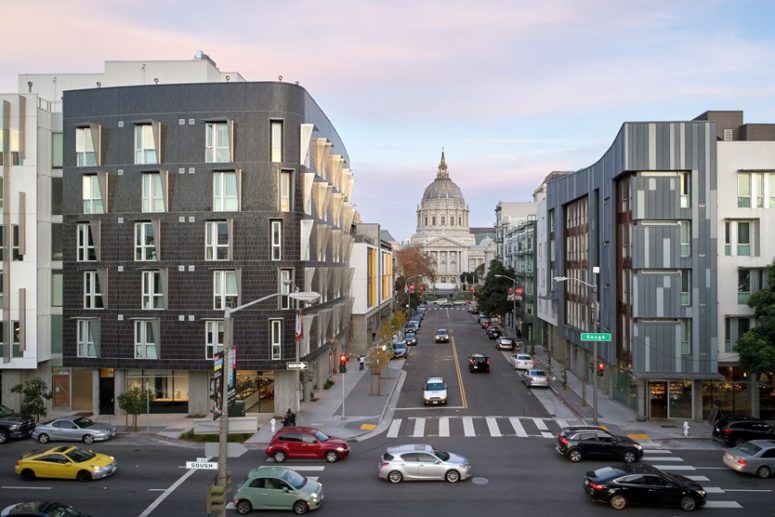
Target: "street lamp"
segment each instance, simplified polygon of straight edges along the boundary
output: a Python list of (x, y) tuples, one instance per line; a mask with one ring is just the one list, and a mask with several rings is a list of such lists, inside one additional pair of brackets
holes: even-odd
[(405, 282), (405, 289), (407, 293), (408, 305), (407, 303), (408, 311), (408, 317), (411, 317), (411, 294), (412, 294), (409, 290), (410, 281), (414, 279), (420, 278), (424, 275), (414, 275), (416, 276), (409, 277)]
[[(585, 286), (589, 289), (592, 289), (593, 297), (592, 301), (594, 314), (594, 333), (599, 332), (600, 316), (600, 309), (599, 294), (596, 283), (592, 284), (578, 279), (564, 276), (553, 277), (553, 281), (558, 283), (568, 281), (574, 281)], [(598, 425), (598, 403), (597, 380), (598, 374), (597, 370), (598, 360), (598, 343), (596, 339), (593, 343), (594, 371), (592, 372), (593, 382), (593, 412), (594, 424)], [(593, 266), (593, 275), (599, 275), (599, 267)]]
[[(224, 308), (225, 341), (224, 346), (224, 361), (222, 373), (223, 378), (222, 387), (222, 410), (220, 418), (219, 443), (219, 452), (217, 484), (224, 487), (224, 494), (228, 491), (227, 480), (228, 475), (227, 464), (228, 420), (228, 390), (229, 380), (227, 376), (229, 366), (231, 362), (231, 356), (233, 348), (233, 323), (232, 314), (254, 305), (278, 296), (287, 296), (292, 299), (307, 303), (313, 303), (321, 297), (318, 292), (296, 292), (286, 293), (282, 292), (274, 293), (233, 308)], [(225, 505), (219, 513), (221, 517), (226, 517)], [(299, 351), (297, 342), (296, 349), (296, 362), (299, 361)], [(298, 387), (298, 378), (295, 383)]]
[(504, 278), (512, 281), (513, 283), (512, 300), (513, 304), (512, 315), (512, 323), (514, 327), (515, 333), (515, 338), (517, 337), (516, 314), (516, 286), (517, 282), (516, 278), (513, 278), (509, 276), (500, 274), (496, 274), (494, 277), (499, 278)]

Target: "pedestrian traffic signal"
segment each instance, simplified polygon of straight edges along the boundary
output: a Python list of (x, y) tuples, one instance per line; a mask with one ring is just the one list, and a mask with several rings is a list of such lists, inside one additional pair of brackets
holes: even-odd
[(347, 369), (347, 365), (348, 359), (347, 355), (345, 353), (341, 353), (339, 359), (339, 372), (342, 373), (346, 373)]
[(597, 366), (597, 375), (599, 376), (603, 376), (605, 371), (605, 363), (603, 362), (599, 362)]
[(224, 511), (226, 506), (225, 497), (226, 487), (221, 485), (212, 484), (208, 485), (207, 504), (207, 510), (208, 514), (220, 513)]

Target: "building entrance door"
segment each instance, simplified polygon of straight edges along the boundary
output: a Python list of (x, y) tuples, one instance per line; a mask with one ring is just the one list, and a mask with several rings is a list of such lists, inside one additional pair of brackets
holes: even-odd
[(114, 415), (114, 400), (115, 392), (114, 373), (114, 369), (100, 369), (99, 390), (99, 410), (101, 415)]
[(663, 381), (654, 381), (649, 382), (650, 404), (650, 418), (668, 418), (668, 411), (667, 382)]
[(52, 373), (52, 408), (57, 411), (70, 411), (70, 373), (68, 372)]

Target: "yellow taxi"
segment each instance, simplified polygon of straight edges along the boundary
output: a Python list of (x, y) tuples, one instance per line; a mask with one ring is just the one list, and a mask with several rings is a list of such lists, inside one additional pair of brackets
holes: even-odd
[(96, 453), (73, 446), (59, 446), (48, 450), (29, 452), (16, 461), (15, 472), (26, 480), (32, 480), (40, 478), (76, 479), (82, 481), (87, 481), (104, 478), (113, 474), (117, 469), (117, 461), (111, 456)]

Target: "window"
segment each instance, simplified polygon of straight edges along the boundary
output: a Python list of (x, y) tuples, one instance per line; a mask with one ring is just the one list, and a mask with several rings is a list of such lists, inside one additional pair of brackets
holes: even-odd
[(164, 296), (162, 282), (162, 272), (158, 270), (142, 271), (142, 309), (150, 310), (151, 309), (164, 309)]
[(749, 318), (743, 318), (727, 317), (725, 320), (725, 333), (724, 337), (725, 343), (725, 352), (731, 353), (736, 351), (734, 349), (737, 342), (743, 335), (751, 329), (752, 320)]
[(88, 223), (79, 223), (77, 226), (77, 261), (96, 261), (97, 257), (96, 248), (91, 225)]
[(230, 230), (228, 221), (208, 221), (205, 225), (206, 229), (205, 244), (206, 248), (205, 259), (210, 261), (223, 260), (229, 260), (231, 255), (230, 250)]
[(224, 122), (207, 123), (206, 128), (206, 163), (225, 163), (231, 161), (230, 143), (229, 134), (229, 124)]
[(20, 241), (21, 236), (20, 229), (18, 225), (12, 225), (12, 240), (13, 238), (12, 247), (12, 261), (22, 261), (24, 257), (21, 250)]
[(62, 206), (63, 192), (62, 188), (63, 182), (63, 178), (59, 177), (51, 177), (51, 215), (62, 215)]
[(681, 270), (681, 305), (691, 305), (691, 270)]
[(768, 177), (768, 186), (769, 208), (775, 208), (775, 173), (772, 172), (767, 175)]
[(752, 193), (754, 201), (754, 208), (764, 208), (764, 174), (760, 172), (751, 174), (752, 180)]
[(681, 330), (681, 355), (691, 355), (692, 351), (692, 337), (691, 320), (687, 319), (680, 320)]
[(102, 293), (100, 285), (99, 276), (97, 271), (85, 271), (83, 275), (83, 309), (103, 309), (104, 307)]
[(738, 173), (738, 207), (743, 208), (751, 208), (751, 178), (749, 173)]
[(272, 120), (270, 123), (270, 135), (271, 140), (270, 144), (271, 162), (276, 163), (282, 162), (283, 154), (283, 121), (277, 120)]
[(441, 216), (441, 226), (445, 226), (445, 216)]
[(51, 157), (52, 164), (52, 168), (57, 169), (61, 169), (63, 165), (63, 132), (52, 132), (51, 137), (52, 154)]
[(690, 201), (691, 189), (691, 179), (690, 172), (683, 172), (679, 174), (680, 188), (680, 208), (689, 208), (691, 205)]
[(680, 231), (680, 257), (689, 257), (691, 254), (691, 221), (679, 221)]
[(424, 225), (427, 226), (428, 226), (428, 218), (426, 215), (424, 218)]
[(432, 226), (436, 226), (436, 216), (432, 216)]
[(278, 261), (282, 259), (282, 221), (277, 220), (273, 220), (271, 223), (271, 260)]
[[(63, 301), (63, 271), (59, 269), (52, 270), (51, 283), (51, 303), (53, 307), (62, 307)], [(1, 276), (0, 280), (2, 280)]]
[(458, 226), (462, 226), (462, 216), (459, 216), (458, 219)]
[(731, 243), (731, 224), (728, 220), (724, 224), (725, 228), (724, 245), (724, 250), (725, 256), (731, 256), (731, 252), (732, 248)]
[(104, 205), (100, 179), (97, 174), (89, 174), (82, 177), (82, 188), (83, 210), (84, 214), (100, 214), (105, 213), (104, 209)]
[(279, 201), (278, 206), (280, 211), (285, 212), (289, 212), (291, 208), (292, 174), (292, 171), (281, 171), (279, 179), (279, 187), (278, 191), (279, 195)]
[(747, 304), (750, 297), (751, 291), (751, 271), (746, 269), (740, 269), (738, 272), (737, 303), (740, 304)]
[(746, 221), (737, 221), (737, 256), (751, 256), (751, 247), (750, 222)]
[(283, 294), (280, 298), (279, 303), (279, 308), (283, 310), (291, 309), (291, 298), (287, 295), (291, 292), (293, 280), (293, 269), (279, 269), (279, 292)]
[(216, 310), (223, 310), (227, 308), (234, 308), (238, 306), (238, 302), (237, 271), (214, 271), (214, 282), (213, 286), (214, 300), (214, 304), (213, 308)]
[(155, 325), (156, 321), (146, 320), (135, 320), (134, 325), (135, 353), (135, 359), (158, 359)]
[(237, 174), (234, 172), (215, 172), (213, 175), (213, 212), (234, 211), (239, 210), (237, 180)]
[(282, 360), (282, 327), (283, 319), (270, 319), (269, 322), (270, 326), (271, 358), (273, 360)]
[(725, 221), (724, 228), (725, 232), (724, 241), (724, 252), (726, 256), (757, 256), (758, 250), (752, 246), (756, 238), (756, 221)]
[(156, 231), (154, 222), (139, 222), (135, 224), (135, 261), (154, 261), (158, 260), (156, 245)]
[(162, 175), (158, 172), (151, 173), (142, 173), (142, 212), (165, 212), (165, 207), (164, 193), (162, 186)]
[(150, 124), (139, 124), (135, 126), (135, 164), (158, 164), (157, 148), (154, 136), (153, 126)]
[(223, 350), (225, 331), (225, 324), (223, 320), (212, 320), (206, 322), (206, 359), (213, 359), (215, 354)]
[(97, 357), (96, 344), (96, 340), (98, 324), (98, 320), (90, 319), (84, 319), (82, 320), (77, 320), (77, 357), (90, 357), (95, 358)]
[(93, 139), (93, 133), (91, 127), (85, 127), (81, 128), (76, 128), (76, 150), (77, 166), (81, 167), (86, 166), (93, 166), (97, 165), (97, 156), (95, 150), (95, 145)]

